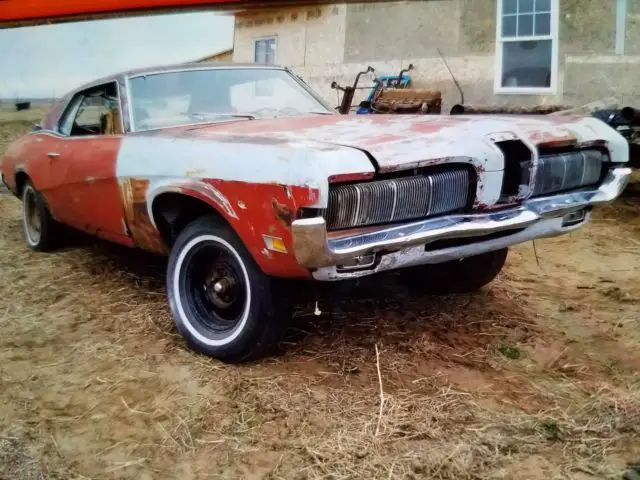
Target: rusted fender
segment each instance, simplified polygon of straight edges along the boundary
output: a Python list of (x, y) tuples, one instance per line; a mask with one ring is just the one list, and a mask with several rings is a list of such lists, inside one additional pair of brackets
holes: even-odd
[(160, 195), (170, 192), (190, 196), (206, 203), (218, 212), (232, 227), (265, 273), (285, 277), (307, 277), (309, 272), (299, 266), (293, 255), (290, 224), (301, 207), (321, 208), (327, 205), (329, 178), (336, 175), (360, 173), (371, 175), (375, 169), (364, 153), (343, 147), (313, 148), (313, 142), (292, 145), (236, 144), (205, 139), (140, 135), (125, 138), (118, 154), (117, 168), (127, 220), (133, 236), (141, 247), (158, 252), (166, 252), (153, 215), (153, 203)]

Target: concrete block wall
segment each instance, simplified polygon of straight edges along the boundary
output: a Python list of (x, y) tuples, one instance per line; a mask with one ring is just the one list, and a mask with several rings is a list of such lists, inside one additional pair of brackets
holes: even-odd
[(639, 100), (636, 78), (640, 76), (640, 0), (628, 0), (625, 55), (615, 55), (615, 0), (560, 0), (559, 27), (559, 67), (558, 92), (554, 95), (497, 95), (493, 92), (495, 64), (496, 0), (430, 0), (419, 2), (400, 1), (384, 3), (336, 5), (302, 8), (290, 8), (239, 15), (236, 20), (234, 61), (253, 61), (253, 43), (255, 39), (275, 35), (278, 40), (276, 63), (289, 67), (301, 76), (333, 106), (338, 104), (338, 96), (329, 86), (334, 80), (341, 84), (351, 84), (357, 73), (371, 64), (378, 74), (395, 74), (412, 62), (416, 68), (411, 74), (417, 87), (437, 88), (443, 91), (443, 108), (447, 108), (461, 100), (450, 75), (437, 52), (441, 50), (464, 91), (466, 101), (470, 103), (515, 104), (541, 104), (558, 103), (578, 105), (616, 94), (624, 104)]

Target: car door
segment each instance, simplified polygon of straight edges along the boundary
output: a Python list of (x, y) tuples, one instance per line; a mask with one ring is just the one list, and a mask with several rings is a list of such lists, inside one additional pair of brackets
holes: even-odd
[(61, 213), (61, 217), (72, 226), (118, 243), (131, 244), (124, 220), (124, 214), (116, 172), (116, 161), (123, 135), (117, 84), (113, 82), (92, 88), (80, 93), (61, 119), (58, 135), (47, 141), (46, 151), (51, 187), (52, 209)]
[[(27, 138), (26, 156), (24, 153), (25, 162), (16, 166), (17, 170), (24, 169), (37, 190), (43, 195), (51, 212), (56, 219), (62, 223), (82, 230), (86, 228), (69, 205), (69, 186), (67, 178), (70, 166), (69, 162), (60, 162), (60, 152), (64, 151), (67, 138), (60, 133), (60, 126), (61, 122), (50, 129), (36, 131)], [(82, 99), (82, 95), (76, 95), (68, 103), (62, 118), (69, 117), (69, 112), (75, 112)]]

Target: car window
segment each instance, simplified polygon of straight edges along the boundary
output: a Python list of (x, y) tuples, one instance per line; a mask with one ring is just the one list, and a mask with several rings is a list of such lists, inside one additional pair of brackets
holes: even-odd
[(310, 103), (308, 93), (302, 89), (292, 89), (289, 82), (279, 77), (259, 79), (247, 82), (239, 83), (230, 87), (231, 105), (238, 111), (247, 112), (265, 110), (272, 110), (274, 114), (284, 110), (285, 112), (292, 112), (310, 110), (314, 110), (316, 103)]
[(333, 113), (302, 85), (287, 71), (279, 69), (233, 68), (221, 68), (219, 69), (200, 69), (144, 75), (135, 77), (129, 80), (129, 91), (131, 99), (133, 122), (136, 131), (227, 119), (231, 116), (248, 116), (260, 118), (301, 115), (312, 113)]
[(122, 134), (122, 125), (119, 100), (115, 82), (106, 85), (92, 88), (76, 95), (67, 109), (60, 124), (60, 132), (69, 136), (104, 135), (117, 135)]

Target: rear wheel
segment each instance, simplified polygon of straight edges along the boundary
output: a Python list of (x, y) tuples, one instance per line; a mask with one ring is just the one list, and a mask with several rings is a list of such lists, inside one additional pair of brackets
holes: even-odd
[(49, 251), (55, 248), (57, 240), (56, 236), (59, 230), (59, 225), (51, 215), (42, 195), (35, 189), (31, 182), (27, 181), (22, 190), (22, 226), (25, 239), (30, 248), (36, 251)]
[(493, 281), (501, 271), (506, 261), (508, 248), (498, 250), (438, 264), (432, 264), (409, 268), (399, 272), (400, 280), (410, 288), (434, 294), (465, 293), (476, 291)]
[(167, 287), (170, 305), (177, 329), (185, 338), (189, 346), (202, 353), (230, 363), (238, 363), (263, 357), (275, 350), (291, 315), (278, 291), (277, 281), (266, 276), (260, 269), (233, 230), (214, 217), (201, 217), (190, 223), (178, 236), (170, 254), (167, 282)]

